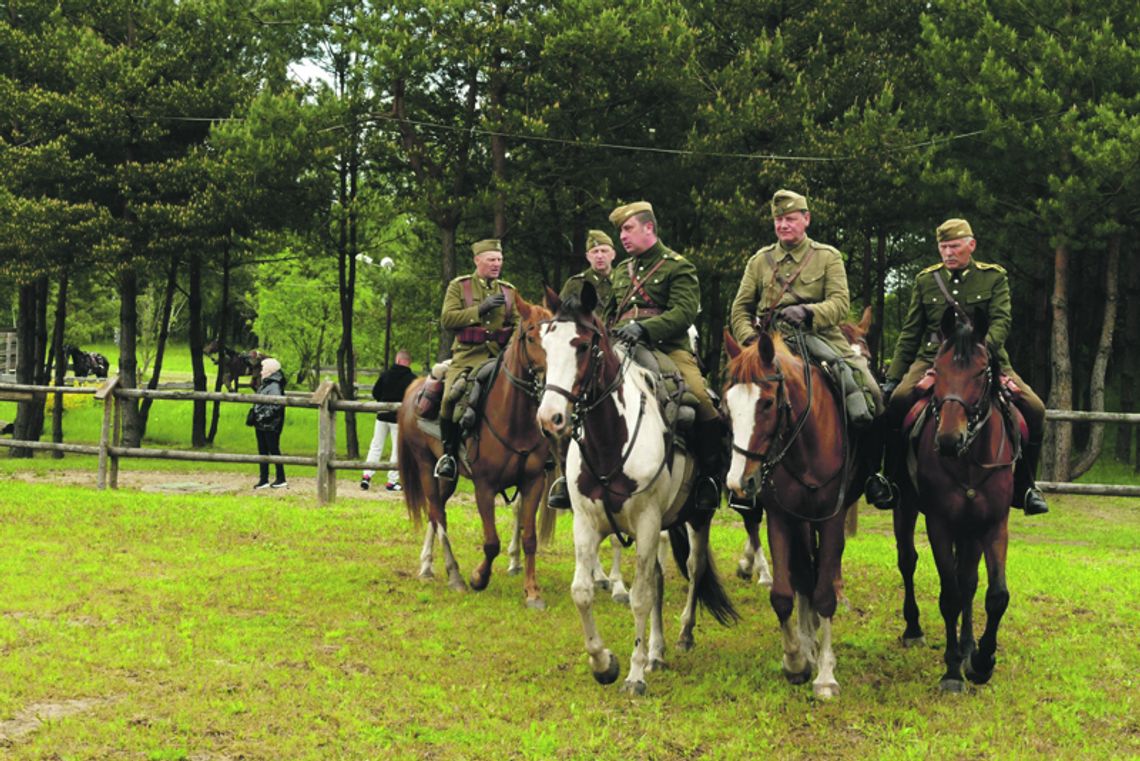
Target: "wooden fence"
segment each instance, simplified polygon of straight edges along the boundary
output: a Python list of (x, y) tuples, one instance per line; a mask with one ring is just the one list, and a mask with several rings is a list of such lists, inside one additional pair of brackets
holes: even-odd
[[(90, 394), (103, 403), (103, 419), (99, 445), (88, 445), (19, 440), (7, 440), (0, 446), (98, 455), (98, 488), (116, 488), (121, 458), (143, 458), (187, 461), (284, 464), (315, 467), (317, 471), (317, 498), (322, 505), (336, 500), (336, 470), (391, 469), (394, 463), (337, 459), (335, 450), (337, 415), (342, 412), (369, 413), (397, 409), (400, 404), (339, 399), (337, 384), (325, 380), (311, 395), (291, 393), (283, 397), (232, 393), (118, 388), (118, 376), (109, 379), (99, 387), (66, 387), (0, 384), (0, 401), (29, 401), (41, 395)], [(247, 404), (262, 403), (318, 410), (318, 447), (316, 456), (259, 455), (121, 446), (121, 420), (120, 403), (121, 399), (194, 400)], [(1140, 496), (1140, 485), (1120, 485), (1065, 482), (1038, 482), (1042, 491), (1085, 495)], [(1055, 422), (1140, 423), (1140, 414), (1047, 410), (1046, 420)]]

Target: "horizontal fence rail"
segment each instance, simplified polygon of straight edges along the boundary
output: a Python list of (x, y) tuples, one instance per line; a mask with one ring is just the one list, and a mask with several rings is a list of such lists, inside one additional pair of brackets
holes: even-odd
[[(10, 448), (94, 455), (99, 457), (99, 488), (116, 488), (120, 458), (133, 458), (208, 462), (284, 464), (317, 468), (317, 497), (321, 504), (336, 500), (336, 470), (392, 469), (394, 462), (335, 459), (336, 421), (338, 413), (373, 413), (399, 410), (400, 403), (339, 399), (337, 384), (325, 380), (313, 393), (289, 392), (284, 396), (170, 389), (120, 388), (115, 375), (99, 386), (59, 386), (0, 383), (0, 401), (24, 402), (52, 395), (92, 395), (105, 406), (99, 445), (7, 439), (1, 446)], [(316, 456), (256, 455), (177, 449), (121, 446), (121, 399), (142, 399), (252, 404), (257, 403), (318, 410), (318, 450)], [(1042, 481), (1037, 484), (1043, 491), (1065, 494), (1140, 497), (1140, 485), (1121, 485)], [(1046, 419), (1050, 422), (1140, 424), (1140, 414), (1065, 410), (1046, 410)]]

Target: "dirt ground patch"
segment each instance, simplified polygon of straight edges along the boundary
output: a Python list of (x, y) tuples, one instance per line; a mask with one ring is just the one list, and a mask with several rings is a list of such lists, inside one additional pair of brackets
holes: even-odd
[(42, 724), (89, 711), (107, 703), (113, 702), (114, 698), (87, 698), (53, 702), (43, 702), (30, 705), (20, 711), (11, 719), (0, 721), (0, 748), (12, 741), (37, 730)]

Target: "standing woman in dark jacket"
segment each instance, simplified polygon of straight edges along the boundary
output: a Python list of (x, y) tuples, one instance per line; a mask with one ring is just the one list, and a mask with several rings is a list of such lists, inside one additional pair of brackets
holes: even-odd
[[(284, 405), (258, 403), (253, 405), (251, 413), (252, 424), (255, 429), (259, 455), (281, 455), (280, 439), (285, 413)], [(266, 358), (261, 361), (260, 382), (256, 391), (259, 395), (284, 396), (285, 379), (278, 359)], [(269, 463), (259, 462), (260, 478), (254, 489), (273, 488), (283, 488), (287, 486), (283, 463), (276, 463), (276, 480), (271, 484), (268, 477), (269, 471)]]

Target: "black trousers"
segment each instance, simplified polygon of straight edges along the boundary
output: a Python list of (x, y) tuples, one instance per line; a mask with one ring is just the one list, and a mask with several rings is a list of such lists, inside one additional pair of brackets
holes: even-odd
[[(258, 453), (262, 455), (281, 455), (280, 444), (281, 431), (264, 431), (260, 429), (255, 429), (258, 448)], [(260, 482), (268, 482), (269, 463), (259, 462)], [(282, 482), (286, 480), (285, 476), (284, 465), (276, 462), (276, 482)]]

